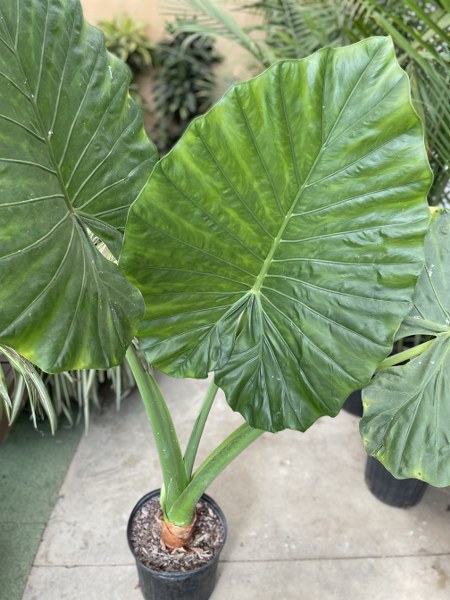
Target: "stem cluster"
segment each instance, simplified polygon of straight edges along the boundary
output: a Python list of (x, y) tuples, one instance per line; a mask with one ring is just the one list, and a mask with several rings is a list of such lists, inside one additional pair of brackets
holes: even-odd
[(172, 524), (179, 528), (184, 528), (191, 525), (194, 519), (195, 507), (199, 499), (216, 477), (244, 450), (254, 441), (262, 435), (263, 431), (255, 429), (244, 423), (234, 431), (208, 456), (198, 468), (194, 470), (195, 459), (208, 416), (218, 389), (213, 381), (209, 387), (192, 430), (184, 455), (181, 451), (179, 442), (168, 406), (149, 367), (134, 348), (130, 346), (126, 355), (144, 404), (151, 427), (161, 465), (163, 480), (161, 499), (164, 521)]

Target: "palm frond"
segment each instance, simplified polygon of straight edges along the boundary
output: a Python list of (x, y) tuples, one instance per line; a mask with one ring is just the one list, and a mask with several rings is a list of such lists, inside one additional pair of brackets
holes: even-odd
[(433, 204), (450, 201), (449, 165), (450, 149), (450, 106), (449, 97), (450, 75), (449, 51), (450, 17), (448, 0), (405, 0), (393, 3), (388, 0), (345, 0), (343, 7), (348, 16), (347, 29), (353, 29), (366, 36), (376, 34), (391, 35), (397, 48), (399, 61), (408, 73), (412, 83), (412, 95), (415, 106), (425, 123), (426, 138), (430, 161), (435, 177), (434, 183), (430, 194), (430, 200)]
[(174, 16), (184, 21), (176, 30), (185, 33), (200, 33), (231, 40), (239, 44), (249, 52), (264, 66), (269, 66), (276, 58), (269, 47), (262, 41), (256, 39), (249, 34), (257, 28), (252, 27), (248, 29), (241, 27), (231, 13), (222, 3), (215, 0), (169, 0), (165, 5), (164, 13), (168, 16)]
[(266, 36), (266, 43), (275, 53), (277, 58), (300, 58), (310, 54), (322, 46), (330, 44), (339, 37), (342, 25), (339, 11), (336, 3), (332, 0), (266, 0), (262, 0), (249, 5), (262, 15), (264, 23), (262, 27)]

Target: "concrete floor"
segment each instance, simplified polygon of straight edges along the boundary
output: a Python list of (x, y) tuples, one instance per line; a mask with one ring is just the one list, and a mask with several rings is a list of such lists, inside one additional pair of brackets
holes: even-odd
[(55, 436), (51, 435), (48, 422), (38, 422), (38, 432), (33, 426), (25, 409), (12, 427), (7, 440), (0, 448), (0, 600), (21, 600), (28, 576), (43, 533), (50, 517), (60, 489), (82, 433), (82, 426), (69, 428), (63, 420)]
[[(304, 435), (288, 431), (275, 435), (266, 434), (236, 460), (209, 490), (227, 516), (229, 534), (219, 568), (219, 579), (211, 600), (442, 600), (449, 600), (450, 593), (450, 489), (428, 489), (422, 501), (417, 507), (407, 510), (388, 507), (376, 500), (366, 489), (363, 478), (365, 459), (358, 432), (358, 419), (344, 412), (335, 419), (323, 418)], [(160, 473), (154, 448), (140, 401), (136, 393), (124, 402), (120, 414), (112, 409), (93, 420), (89, 435), (82, 439), (70, 467), (32, 568), (23, 600), (132, 600), (141, 598), (134, 563), (126, 543), (125, 532), (128, 516), (137, 499), (160, 484)], [(169, 401), (181, 439), (185, 442), (207, 382), (162, 379), (161, 386)], [(203, 455), (241, 422), (240, 417), (232, 413), (222, 398), (218, 396), (205, 434)]]

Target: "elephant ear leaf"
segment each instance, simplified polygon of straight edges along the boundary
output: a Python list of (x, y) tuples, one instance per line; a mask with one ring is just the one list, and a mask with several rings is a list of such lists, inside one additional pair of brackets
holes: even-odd
[(426, 481), (435, 486), (450, 486), (450, 211), (439, 209), (434, 213), (425, 244), (426, 265), (419, 279), (415, 292), (413, 309), (402, 325), (403, 335), (425, 335), (433, 337), (423, 344), (426, 350), (405, 364), (382, 370), (363, 392), (364, 415), (360, 427), (366, 451), (380, 460), (396, 478), (416, 478)]
[(0, 1), (0, 203), (1, 219), (0, 264), (0, 342), (13, 348), (46, 371), (107, 367), (120, 362), (145, 310), (140, 293), (124, 277), (116, 263), (100, 253), (94, 240), (99, 237), (115, 257), (119, 255), (128, 208), (145, 183), (150, 169), (156, 161), (156, 151), (145, 135), (139, 110), (128, 96), (129, 74), (125, 65), (106, 52), (101, 32), (85, 23), (78, 0), (30, 0), (26, 2)]
[(232, 408), (241, 412), (252, 427), (273, 431), (288, 428), (304, 430), (323, 414), (335, 415), (351, 391), (367, 384), (378, 363), (390, 352), (395, 332), (410, 309), (414, 286), (423, 264), (423, 240), (429, 218), (425, 199), (431, 178), (424, 147), (422, 126), (411, 105), (408, 79), (396, 61), (393, 45), (388, 38), (373, 38), (345, 48), (321, 50), (307, 59), (278, 62), (258, 77), (233, 87), (209, 113), (193, 122), (175, 148), (157, 164), (144, 191), (131, 208), (120, 265), (141, 290), (148, 307), (138, 336), (150, 362), (173, 376), (205, 377), (212, 369)]

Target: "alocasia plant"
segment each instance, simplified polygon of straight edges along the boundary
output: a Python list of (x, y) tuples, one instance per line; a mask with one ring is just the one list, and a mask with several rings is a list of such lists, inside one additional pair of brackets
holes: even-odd
[(399, 478), (412, 477), (425, 480), (436, 486), (448, 486), (450, 481), (450, 272), (450, 211), (438, 208), (433, 214), (425, 245), (426, 263), (415, 290), (413, 307), (397, 334), (398, 339), (420, 334), (430, 339), (385, 361), (391, 366), (380, 371), (363, 393), (364, 417), (361, 423), (361, 433), (368, 453), (376, 457)]
[(121, 266), (142, 291), (148, 308), (140, 328), (141, 346), (150, 362), (173, 376), (203, 377), (215, 370), (215, 382), (224, 389), (231, 406), (240, 411), (252, 426), (273, 431), (288, 428), (304, 430), (323, 414), (336, 415), (348, 393), (367, 384), (375, 368), (392, 347), (393, 334), (409, 309), (411, 291), (422, 266), (422, 239), (429, 219), (424, 197), (430, 178), (422, 143), (422, 128), (409, 102), (408, 80), (395, 61), (392, 43), (380, 37), (348, 48), (322, 50), (306, 60), (279, 62), (252, 81), (235, 86), (204, 119), (197, 119), (170, 155), (158, 163), (144, 191), (130, 211)]
[[(307, 59), (282, 61), (251, 81), (234, 86), (210, 112), (193, 122), (175, 148), (157, 164), (153, 145), (146, 139), (136, 107), (127, 95), (127, 69), (105, 51), (101, 32), (84, 24), (78, 0), (18, 1), (0, 0), (0, 201), (2, 231), (0, 253), (0, 343), (10, 345), (47, 371), (115, 365), (127, 353), (144, 401), (160, 455), (164, 481), (162, 500), (165, 522), (189, 527), (197, 499), (227, 464), (265, 430), (277, 431), (287, 427), (303, 431), (322, 415), (336, 415), (349, 392), (368, 384), (379, 363), (389, 354), (398, 328), (411, 309), (413, 292), (424, 261), (423, 241), (430, 217), (425, 197), (431, 181), (421, 123), (411, 105), (408, 78), (398, 65), (390, 39), (372, 38), (349, 47), (321, 50)], [(176, 377), (214, 377), (183, 457), (167, 406), (149, 369), (130, 343), (135, 334), (149, 363)], [(223, 389), (232, 408), (241, 412), (245, 420), (194, 472), (197, 447), (218, 385)], [(120, 263), (106, 260), (96, 249), (94, 235), (103, 240)]]

